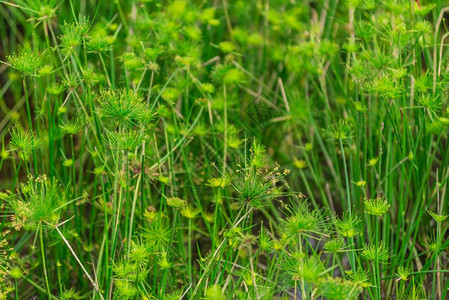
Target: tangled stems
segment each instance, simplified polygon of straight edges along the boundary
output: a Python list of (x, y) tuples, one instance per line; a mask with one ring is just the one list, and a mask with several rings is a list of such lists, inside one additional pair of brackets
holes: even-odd
[[(112, 290), (113, 285), (112, 276), (112, 264), (114, 260), (116, 254), (116, 250), (118, 237), (118, 229), (121, 212), (123, 199), (123, 190), (122, 185), (118, 190), (119, 170), (120, 154), (121, 150), (117, 149), (116, 164), (116, 174), (114, 184), (114, 201), (113, 206), (114, 210), (113, 217), (114, 218), (113, 223), (113, 227), (112, 244), (110, 256), (111, 260), (109, 263), (109, 273), (107, 282), (107, 286), (109, 286), (109, 298), (111, 298), (113, 289)], [(127, 157), (128, 159), (128, 154), (125, 150), (125, 156), (122, 162), (122, 170), (127, 170), (126, 166), (127, 166), (128, 162)], [(118, 194), (118, 199), (116, 198)]]
[[(213, 264), (220, 253), (221, 253), (222, 249), (221, 249), (227, 240), (227, 236), (224, 236), (223, 239), (214, 252), (207, 265), (204, 270), (202, 275), (198, 281), (194, 290), (193, 293), (192, 297), (195, 297), (199, 290), (202, 282), (208, 274)], [(251, 213), (253, 209), (247, 205), (245, 207), (239, 210), (239, 212), (235, 218), (237, 220), (231, 228), (230, 230), (231, 230), (237, 227), (241, 222), (245, 220), (247, 216)], [(245, 214), (241, 217), (240, 218), (240, 214), (245, 210), (246, 210)]]

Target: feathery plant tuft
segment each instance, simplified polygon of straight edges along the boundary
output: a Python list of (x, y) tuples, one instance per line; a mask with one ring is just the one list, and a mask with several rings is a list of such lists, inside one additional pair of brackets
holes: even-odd
[(142, 0), (105, 1), (1, 0), (0, 5), (0, 216), (0, 299), (90, 299), (95, 300), (150, 299), (449, 299), (448, 185), (449, 179), (448, 125), (449, 51), (447, 21), (449, 2), (441, 0), (256, 1)]

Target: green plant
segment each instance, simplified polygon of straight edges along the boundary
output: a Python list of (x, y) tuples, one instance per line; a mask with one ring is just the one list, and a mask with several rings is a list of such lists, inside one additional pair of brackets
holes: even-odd
[(0, 0), (0, 146), (0, 205), (2, 209), (0, 244), (0, 299), (396, 299), (444, 299), (448, 297), (448, 216), (447, 187), (449, 175), (447, 94), (449, 71), (445, 18), (447, 1), (371, 0), (262, 1), (136, 0), (116, 1)]

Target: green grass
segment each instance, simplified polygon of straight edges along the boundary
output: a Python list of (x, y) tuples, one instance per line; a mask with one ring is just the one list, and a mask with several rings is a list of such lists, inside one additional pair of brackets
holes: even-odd
[(0, 198), (1, 202), (0, 299), (446, 299), (449, 286), (447, 182), (449, 178), (447, 87), (449, 83), (446, 18), (449, 2), (397, 0), (241, 1), (174, 1), (0, 0)]

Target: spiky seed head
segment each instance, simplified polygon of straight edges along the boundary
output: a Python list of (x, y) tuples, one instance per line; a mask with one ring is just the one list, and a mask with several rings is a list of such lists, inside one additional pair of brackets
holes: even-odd
[(342, 217), (341, 218), (337, 217), (334, 218), (333, 222), (336, 230), (340, 235), (344, 237), (349, 238), (353, 237), (359, 234), (360, 231), (359, 226), (361, 219), (356, 215), (351, 215), (347, 213), (343, 213)]
[(260, 248), (263, 252), (269, 253), (273, 250), (274, 246), (274, 243), (272, 238), (268, 233), (266, 228), (262, 227), (262, 228), (260, 231), (258, 239), (258, 243)]
[(18, 267), (14, 267), (9, 270), (9, 274), (12, 278), (17, 279), (21, 278), (23, 275), (23, 274), (22, 270)]
[(143, 115), (142, 114), (145, 108), (141, 98), (133, 90), (121, 89), (111, 89), (107, 90), (103, 90), (96, 96), (100, 106), (98, 112), (101, 118), (112, 121), (115, 126), (132, 127), (138, 124), (141, 120)]
[(98, 53), (103, 53), (109, 51), (111, 48), (113, 41), (110, 37), (101, 35), (102, 34), (93, 34), (95, 35), (91, 36), (87, 43), (87, 49), (90, 51)]
[(399, 266), (397, 270), (397, 271), (396, 275), (398, 276), (398, 280), (407, 281), (409, 276), (411, 272), (411, 270), (410, 269), (403, 266)]
[(60, 125), (59, 126), (64, 132), (71, 135), (75, 135), (76, 134), (82, 130), (85, 124), (84, 120), (81, 119), (77, 117), (73, 118), (75, 119), (70, 120), (62, 121)]
[(226, 85), (231, 84), (240, 84), (246, 81), (243, 73), (238, 69), (234, 68), (231, 66), (227, 64), (219, 64), (214, 67), (214, 68), (211, 74), (212, 80), (217, 83), (221, 83)]
[(424, 248), (428, 250), (429, 251), (429, 255), (434, 254), (439, 254), (444, 248), (443, 238), (442, 236), (438, 236), (435, 231), (430, 231), (429, 233), (420, 237), (420, 241)]
[(187, 206), (187, 201), (182, 199), (178, 197), (169, 197), (171, 198), (167, 198), (166, 201), (168, 206), (176, 208), (182, 208)]
[(380, 245), (370, 244), (371, 245), (365, 244), (361, 251), (361, 257), (366, 260), (371, 261), (375, 261), (377, 260), (381, 262), (384, 262), (393, 256), (392, 255), (390, 250), (382, 241), (378, 244)]
[(138, 295), (139, 291), (132, 282), (131, 282), (127, 280), (117, 280), (116, 282), (117, 292), (121, 299), (130, 299)]
[(226, 53), (230, 53), (234, 51), (235, 49), (235, 45), (231, 42), (227, 41), (223, 41), (218, 44), (219, 49), (223, 52)]
[(73, 90), (79, 85), (79, 81), (78, 77), (74, 74), (69, 74), (63, 78), (63, 83), (65, 87), (69, 90)]
[(83, 38), (87, 33), (89, 27), (88, 23), (81, 23), (77, 24), (64, 22), (61, 26), (62, 35), (58, 36), (61, 41), (60, 46), (69, 54), (73, 52), (77, 46), (81, 44)]
[(202, 83), (201, 87), (203, 92), (205, 93), (212, 94), (215, 92), (215, 86), (211, 83)]
[(144, 224), (142, 232), (142, 236), (147, 244), (157, 250), (163, 250), (168, 244), (170, 240), (170, 236), (172, 228), (169, 222), (168, 217), (161, 213), (150, 209), (145, 212), (145, 216), (148, 222)]
[(46, 91), (51, 95), (58, 95), (65, 91), (65, 87), (61, 84), (60, 84), (57, 82), (53, 82), (46, 86)]
[(376, 216), (380, 217), (381, 216), (387, 212), (391, 205), (389, 204), (387, 199), (383, 198), (376, 198), (374, 199), (365, 199), (364, 203), (365, 209), (365, 213)]
[(339, 122), (334, 124), (330, 126), (325, 130), (324, 129), (324, 133), (328, 138), (330, 140), (337, 142), (341, 141), (343, 143), (348, 143), (352, 140), (354, 132), (352, 123), (350, 123), (346, 120), (340, 119)]
[(130, 152), (141, 146), (145, 139), (144, 135), (140, 131), (136, 130), (127, 130), (120, 132), (110, 132), (109, 135), (104, 137), (106, 144), (110, 146), (111, 149), (115, 149), (122, 150)]
[(212, 285), (206, 289), (205, 298), (207, 300), (222, 300), (226, 299), (222, 292), (222, 288), (218, 285)]
[(163, 251), (159, 256), (158, 261), (158, 265), (164, 270), (169, 269), (172, 265), (173, 264), (169, 261), (168, 254), (167, 252)]
[(11, 138), (10, 143), (14, 150), (17, 149), (21, 150), (25, 152), (35, 149), (39, 147), (39, 142), (35, 137), (33, 132), (31, 131), (25, 130), (22, 126), (18, 125), (15, 125), (10, 131)]
[(309, 283), (313, 284), (317, 284), (326, 273), (326, 269), (322, 261), (316, 256), (306, 256), (305, 253), (294, 253), (286, 261), (282, 263), (282, 267), (293, 280), (304, 280)]
[(303, 159), (299, 159), (295, 157), (293, 160), (293, 165), (298, 169), (303, 169), (307, 167), (307, 162)]
[(230, 179), (226, 177), (219, 177), (217, 178), (212, 178), (208, 179), (207, 183), (205, 184), (208, 186), (215, 187), (219, 187), (223, 188), (228, 185), (230, 184)]
[(17, 193), (13, 195), (7, 200), (14, 213), (13, 220), (13, 226), (18, 230), (23, 227), (34, 229), (38, 226), (39, 223), (46, 223), (55, 224), (58, 222), (62, 207), (61, 204), (65, 202), (65, 194), (60, 185), (56, 180), (51, 180), (46, 177), (46, 175), (41, 175), (36, 178), (30, 177), (28, 181), (24, 183), (22, 183)]
[(427, 211), (435, 221), (435, 222), (440, 223), (445, 221), (448, 217), (448, 215), (442, 214), (438, 214), (431, 211), (426, 208)]
[(345, 247), (345, 243), (343, 239), (344, 238), (338, 237), (331, 239), (326, 242), (323, 247), (326, 252), (331, 253), (337, 253), (342, 251)]
[(50, 75), (53, 71), (53, 67), (50, 65), (44, 65), (44, 66), (40, 68), (38, 72), (39, 76), (46, 76)]
[(265, 167), (267, 163), (267, 158), (266, 153), (265, 146), (255, 141), (254, 141), (251, 148), (250, 147), (250, 152), (251, 154), (249, 158), (249, 163), (252, 167), (259, 168)]
[(180, 214), (188, 219), (193, 219), (197, 217), (197, 216), (200, 212), (200, 210), (192, 207), (188, 205), (181, 209)]
[(414, 27), (414, 30), (420, 34), (431, 34), (433, 31), (433, 27), (431, 23), (427, 21), (423, 20), (417, 22)]
[(302, 202), (298, 205), (293, 205), (288, 211), (288, 215), (287, 219), (281, 224), (282, 231), (286, 236), (291, 237), (297, 237), (298, 234), (307, 233), (322, 234), (325, 229), (324, 216), (324, 212), (320, 210), (315, 209), (311, 210), (306, 202)]
[(73, 163), (73, 159), (66, 159), (65, 161), (64, 159), (63, 166), (66, 167), (72, 167), (74, 162)]
[(363, 288), (366, 288), (372, 285), (369, 281), (369, 275), (367, 270), (360, 267), (358, 268), (357, 268), (355, 272), (352, 270), (345, 271), (349, 279), (351, 279), (354, 284)]
[(150, 254), (151, 256), (151, 247), (146, 244), (142, 242), (137, 242), (133, 241), (131, 245), (131, 247), (129, 256), (132, 261), (136, 263), (144, 263), (147, 259)]
[(164, 101), (171, 105), (173, 105), (176, 101), (180, 94), (180, 93), (177, 89), (170, 87), (167, 88), (162, 91), (162, 92), (161, 96)]
[(79, 299), (80, 297), (79, 292), (74, 289), (75, 288), (69, 288), (71, 289), (66, 289), (60, 294), (60, 298), (58, 299), (64, 300)]
[(7, 57), (10, 63), (11, 67), (17, 70), (24, 75), (28, 76), (33, 74), (40, 68), (41, 64), (41, 59), (29, 50), (26, 49)]

